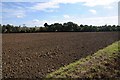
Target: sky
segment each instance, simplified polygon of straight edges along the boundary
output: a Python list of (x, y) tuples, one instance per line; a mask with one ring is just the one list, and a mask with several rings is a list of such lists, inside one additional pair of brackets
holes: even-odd
[(44, 25), (44, 23), (52, 24), (55, 23), (63, 23), (71, 21), (78, 24), (78, 25), (82, 24), (86, 25), (96, 25), (98, 26), (107, 24), (110, 25), (117, 25), (118, 23), (118, 1), (120, 0), (33, 0), (35, 1), (27, 0), (3, 0), (0, 4), (1, 7), (2, 5), (2, 9), (0, 12), (0, 24), (7, 24), (16, 25), (16, 26), (25, 24), (30, 27), (37, 26), (39, 27)]

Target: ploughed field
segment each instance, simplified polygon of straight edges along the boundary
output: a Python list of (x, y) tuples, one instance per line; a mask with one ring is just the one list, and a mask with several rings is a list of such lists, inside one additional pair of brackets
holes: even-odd
[(107, 46), (116, 41), (120, 40), (118, 37), (118, 32), (65, 32), (67, 33), (64, 32), (60, 33), (33, 33), (9, 34), (3, 34), (3, 41), (2, 45), (3, 45), (2, 59), (3, 63), (2, 64), (3, 74), (3, 78), (11, 78), (9, 77), (16, 78), (38, 78), (45, 77), (47, 74), (56, 70), (63, 66), (75, 61), (79, 59), (87, 56)]

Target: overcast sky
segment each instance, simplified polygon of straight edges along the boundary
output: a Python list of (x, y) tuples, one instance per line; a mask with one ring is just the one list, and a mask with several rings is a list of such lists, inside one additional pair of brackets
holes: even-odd
[(62, 23), (66, 22), (71, 21), (78, 24), (96, 25), (104, 25), (106, 24), (115, 25), (113, 24), (117, 25), (118, 23), (118, 1), (120, 0), (34, 0), (34, 2), (30, 0), (10, 0), (4, 0), (1, 4), (0, 2), (0, 6), (2, 6), (2, 11), (0, 11), (0, 16), (2, 13), (2, 17), (0, 17), (0, 20), (2, 20), (2, 24), (7, 24), (20, 25), (25, 24), (28, 26), (43, 26), (46, 21), (49, 24), (55, 23), (57, 22)]

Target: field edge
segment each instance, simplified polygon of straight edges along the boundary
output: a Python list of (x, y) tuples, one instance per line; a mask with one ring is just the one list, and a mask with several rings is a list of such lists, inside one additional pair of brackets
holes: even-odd
[(68, 65), (60, 68), (54, 72), (51, 73), (46, 76), (46, 78), (114, 78), (119, 77), (120, 79), (120, 68), (118, 64), (120, 61), (120, 57), (119, 52), (120, 54), (119, 48), (119, 44), (117, 43), (120, 43), (120, 41), (118, 41), (114, 43), (105, 48), (100, 50), (93, 54), (86, 57), (87, 58), (82, 58), (79, 60), (75, 62), (71, 63)]

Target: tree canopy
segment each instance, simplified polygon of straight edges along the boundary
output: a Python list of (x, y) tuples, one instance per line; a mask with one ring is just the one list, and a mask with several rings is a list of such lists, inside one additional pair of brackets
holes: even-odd
[(80, 25), (77, 24), (72, 22), (68, 22), (66, 23), (62, 23), (64, 24), (58, 23), (50, 24), (50, 25), (47, 23), (44, 24), (44, 27), (38, 27), (34, 26), (36, 27), (32, 27), (22, 26), (24, 27), (18, 26), (14, 26), (9, 24), (5, 25), (1, 25), (0, 23), (0, 29), (2, 33), (25, 33), (40, 32), (100, 32), (105, 31), (103, 32), (108, 31), (120, 31), (120, 26), (119, 25), (115, 26), (117, 25), (107, 25), (99, 26), (85, 25), (82, 24)]

